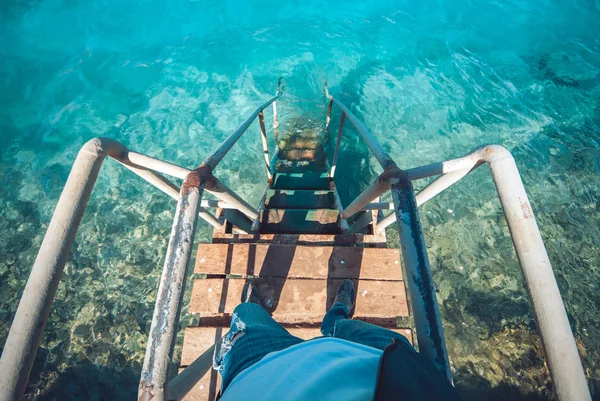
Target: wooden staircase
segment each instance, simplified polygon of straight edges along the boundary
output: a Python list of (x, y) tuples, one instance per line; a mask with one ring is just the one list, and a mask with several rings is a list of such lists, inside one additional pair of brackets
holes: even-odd
[[(199, 325), (186, 328), (180, 369), (189, 365), (227, 332), (232, 312), (240, 302), (242, 289), (246, 280), (252, 280), (260, 291), (264, 306), (278, 322), (288, 329), (292, 335), (307, 339), (320, 336), (320, 322), (333, 301), (337, 287), (346, 278), (354, 280), (356, 291), (355, 318), (395, 330), (412, 340), (412, 330), (398, 326), (406, 325), (408, 309), (398, 249), (386, 249), (385, 234), (375, 234), (371, 212), (360, 212), (349, 221), (350, 230), (344, 232), (341, 228), (336, 189), (328, 177), (326, 158), (321, 145), (314, 136), (295, 133), (284, 141), (286, 150), (280, 150), (272, 185), (267, 187), (254, 234), (236, 234), (233, 229), (238, 228), (248, 232), (253, 222), (239, 212), (222, 211), (227, 224), (223, 230), (214, 230), (212, 243), (198, 245), (189, 312), (199, 315)], [(220, 379), (216, 371), (210, 370), (187, 396), (186, 400), (214, 400), (220, 385)]]

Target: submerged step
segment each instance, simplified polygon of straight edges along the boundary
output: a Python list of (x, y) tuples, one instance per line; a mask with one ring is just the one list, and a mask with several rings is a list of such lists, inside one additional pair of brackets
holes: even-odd
[(260, 233), (286, 233), (303, 234), (307, 233), (314, 234), (332, 234), (339, 233), (340, 229), (338, 223), (339, 214), (338, 210), (330, 209), (266, 209), (261, 212), (260, 221)]
[(269, 190), (265, 202), (265, 207), (271, 209), (335, 209), (335, 197), (333, 191), (327, 190)]
[(327, 173), (316, 173), (305, 172), (301, 173), (277, 173), (273, 183), (273, 189), (298, 189), (329, 190), (330, 186), (329, 178)]
[(322, 155), (319, 151), (312, 149), (303, 149), (297, 148), (299, 149), (279, 150), (279, 158), (283, 160), (306, 161), (316, 161), (321, 159)]

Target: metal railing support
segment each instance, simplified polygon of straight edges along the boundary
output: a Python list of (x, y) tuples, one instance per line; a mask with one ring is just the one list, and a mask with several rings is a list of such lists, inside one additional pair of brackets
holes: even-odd
[[(467, 175), (472, 170), (468, 169), (463, 169), (461, 170), (453, 171), (442, 175), (427, 186), (416, 195), (416, 202), (418, 207), (437, 195)], [(396, 221), (396, 217), (394, 213), (391, 213), (380, 221), (378, 225), (378, 230), (384, 230)]]
[(391, 165), (395, 165), (395, 163), (366, 127), (346, 106), (330, 95), (326, 89), (326, 95), (330, 101), (332, 101), (339, 107), (356, 129), (380, 164), (384, 169)]
[(259, 121), (259, 125), (261, 136), (263, 147), (263, 152), (266, 166), (268, 181), (272, 180), (270, 161), (268, 146), (267, 135), (264, 122), (264, 116), (262, 110), (258, 115)]
[(137, 167), (141, 167), (184, 180), (191, 170), (168, 162), (135, 152), (128, 150), (122, 157), (119, 162), (126, 166)]
[[(504, 147), (492, 145), (480, 148), (465, 157), (440, 163), (436, 163), (403, 171), (398, 170), (392, 175), (391, 188), (396, 211), (377, 223), (377, 229), (382, 230), (394, 221), (398, 221), (404, 264), (410, 283), (408, 287), (414, 314), (420, 351), (425, 353), (447, 377), (451, 379), (446, 348), (426, 250), (423, 238), (417, 207), (443, 191), (483, 163), (487, 163), (491, 170), (529, 293), (540, 332), (549, 368), (558, 399), (562, 401), (591, 400), (589, 391), (573, 335), (545, 247), (517, 168), (512, 155)], [(383, 168), (396, 167), (394, 162), (360, 121), (342, 104), (330, 95), (325, 86), (325, 93), (330, 102), (338, 105), (355, 127)], [(378, 182), (374, 182), (343, 211), (342, 217), (348, 217), (357, 211), (366, 208), (368, 204), (381, 189)], [(436, 175), (441, 175), (415, 196), (411, 181)]]
[(332, 110), (333, 106), (333, 100), (329, 100), (328, 112), (326, 118), (326, 122), (324, 132), (324, 143), (327, 143), (329, 134), (329, 127), (331, 119)]
[(106, 138), (97, 138), (87, 142), (79, 152), (61, 195), (29, 277), (8, 335), (0, 361), (0, 401), (20, 400), (24, 392), (40, 341), (61, 276), (77, 230), (102, 164), (107, 155), (118, 159), (127, 150), (124, 146), (113, 140)]
[[(124, 162), (120, 160), (116, 160), (122, 165), (160, 190), (175, 200), (179, 200), (179, 188), (174, 184), (163, 176), (158, 173), (141, 168), (139, 168), (135, 165)], [(223, 224), (212, 214), (205, 209), (205, 207), (212, 207), (233, 208), (224, 202), (211, 201), (207, 200), (203, 200), (198, 216), (204, 220), (212, 226), (219, 229), (223, 227)], [(131, 152), (126, 152), (125, 155), (127, 155)], [(121, 158), (126, 160), (126, 157)]]
[(217, 179), (215, 183), (207, 192), (208, 192), (246, 215), (252, 220), (258, 217), (258, 213), (255, 209), (219, 180)]
[(339, 126), (336, 142), (333, 159), (329, 175), (329, 180), (333, 180), (335, 173), (340, 147), (343, 130), (346, 117), (345, 113), (342, 113)]
[(260, 226), (260, 213), (264, 208), (265, 201), (267, 197), (268, 193), (268, 192), (272, 187), (272, 182), (267, 182), (267, 183), (263, 192), (263, 194), (259, 203), (260, 207), (256, 218), (253, 220), (251, 228), (251, 233), (256, 234), (258, 234)]
[[(278, 128), (279, 124), (278, 121), (277, 104), (277, 100), (274, 100), (272, 104), (273, 110), (273, 128), (276, 151), (279, 147), (278, 143), (279, 143)], [(276, 93), (276, 98), (280, 97), (281, 91), (281, 85), (282, 79), (281, 77), (278, 81)]]
[[(503, 209), (529, 294), (543, 344), (548, 365), (557, 397), (562, 401), (591, 400), (590, 394), (573, 335), (551, 264), (516, 164), (510, 152), (501, 146), (492, 145), (480, 148), (462, 158), (415, 168), (405, 172), (407, 177), (414, 180), (439, 174), (443, 174), (423, 190), (415, 199), (415, 205), (423, 203), (458, 181), (472, 170), (485, 163), (489, 166)], [(387, 220), (397, 221), (403, 226), (402, 216), (397, 213), (393, 217), (384, 219), (380, 224)]]
[(349, 234), (350, 232), (349, 226), (348, 222), (346, 218), (342, 217), (343, 207), (340, 197), (334, 182), (330, 180), (329, 186), (334, 195), (334, 200), (336, 209), (340, 212), (339, 221), (339, 226), (343, 234)]
[(214, 181), (210, 168), (203, 165), (189, 174), (183, 182), (172, 228), (171, 234), (157, 296), (141, 377), (138, 394), (139, 401), (165, 401), (166, 392), (173, 349), (175, 343), (181, 304), (183, 298), (187, 272), (193, 246), (198, 214), (204, 187), (212, 185)]
[(452, 379), (443, 330), (427, 253), (414, 193), (411, 181), (397, 169), (391, 188), (398, 223), (402, 257), (403, 257), (407, 288), (413, 313), (419, 348), (419, 352), (425, 355), (451, 383)]
[(361, 211), (378, 210), (390, 210), (394, 209), (394, 207), (393, 202), (373, 202), (368, 204), (360, 210), (363, 210)]
[(580, 401), (592, 400), (577, 348), (557, 283), (534, 215), (514, 159), (508, 150), (500, 146), (487, 146), (478, 150), (481, 159), (489, 165), (504, 212), (532, 303), (534, 312), (542, 340), (554, 388), (559, 400)]
[(262, 105), (260, 106), (251, 114), (249, 118), (244, 121), (212, 154), (205, 159), (203, 164), (206, 164), (213, 171), (228, 152), (244, 133), (261, 112), (275, 101), (279, 96), (279, 92), (278, 94)]
[(391, 185), (391, 181), (400, 170), (394, 164), (387, 167), (382, 174), (375, 179), (362, 193), (355, 198), (353, 202), (344, 209), (342, 213), (342, 217), (347, 219), (361, 210), (371, 202), (379, 197), (390, 189)]

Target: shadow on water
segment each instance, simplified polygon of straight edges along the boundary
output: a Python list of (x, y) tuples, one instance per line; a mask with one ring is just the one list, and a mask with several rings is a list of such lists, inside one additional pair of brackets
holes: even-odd
[[(140, 368), (129, 367), (118, 369), (95, 364), (88, 360), (81, 361), (59, 372), (55, 370), (56, 366), (49, 366), (41, 362), (41, 357), (48, 352), (44, 349), (40, 349), (30, 377), (29, 392), (25, 395), (24, 400), (48, 401), (84, 401), (135, 400), (137, 396), (137, 390), (140, 374)], [(52, 383), (42, 389), (40, 383)], [(32, 391), (32, 386), (38, 387), (37, 391)]]

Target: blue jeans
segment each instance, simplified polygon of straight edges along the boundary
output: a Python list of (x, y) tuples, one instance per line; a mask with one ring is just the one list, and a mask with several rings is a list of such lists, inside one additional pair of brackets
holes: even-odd
[[(242, 303), (236, 307), (233, 313), (229, 332), (223, 338), (220, 345), (216, 347), (213, 366), (222, 376), (221, 394), (225, 390), (237, 374), (259, 361), (269, 353), (279, 351), (305, 341), (293, 336), (270, 316), (268, 312), (259, 305), (252, 303)], [(344, 303), (336, 303), (326, 314), (322, 322), (321, 333), (326, 337), (335, 337), (383, 350), (396, 338), (412, 347), (405, 337), (395, 332), (362, 321), (349, 319), (349, 313)]]

